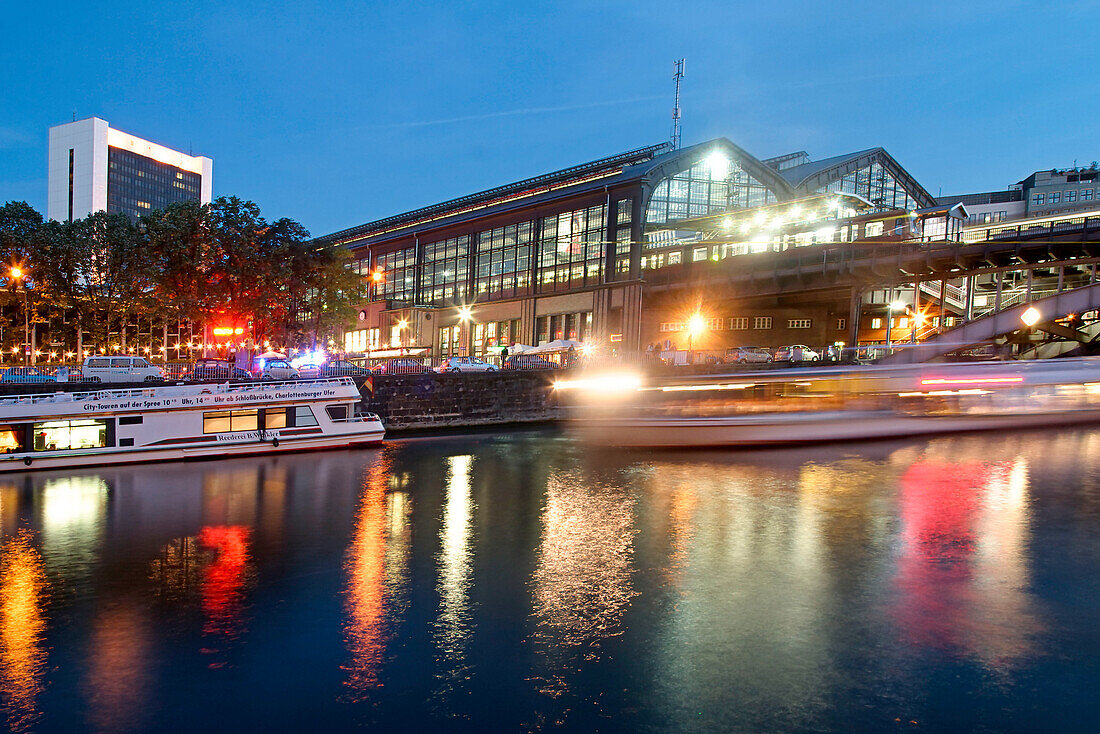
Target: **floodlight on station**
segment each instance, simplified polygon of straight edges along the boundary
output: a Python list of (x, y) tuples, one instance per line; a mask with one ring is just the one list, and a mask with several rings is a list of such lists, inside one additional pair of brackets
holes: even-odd
[(889, 304), (890, 310), (897, 311), (902, 311), (906, 309), (907, 305), (905, 302), (899, 301), (894, 301)]
[(709, 170), (711, 179), (723, 179), (727, 177), (729, 173), (730, 160), (720, 152), (716, 151), (709, 155), (706, 160), (706, 164)]
[(463, 321), (469, 321), (472, 317), (472, 309), (468, 306), (462, 306), (458, 308), (458, 313), (459, 319)]
[(1041, 313), (1034, 307), (1030, 307), (1021, 314), (1021, 320), (1026, 326), (1031, 327), (1040, 321), (1042, 317)]

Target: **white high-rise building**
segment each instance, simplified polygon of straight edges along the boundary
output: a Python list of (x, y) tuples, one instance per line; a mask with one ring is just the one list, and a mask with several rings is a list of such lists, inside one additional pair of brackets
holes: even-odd
[(188, 155), (113, 128), (103, 119), (92, 117), (51, 127), (49, 131), (47, 215), (49, 219), (64, 221), (82, 218), (92, 212), (104, 210), (111, 213), (124, 213), (134, 218), (176, 202), (187, 201), (211, 202), (213, 159)]

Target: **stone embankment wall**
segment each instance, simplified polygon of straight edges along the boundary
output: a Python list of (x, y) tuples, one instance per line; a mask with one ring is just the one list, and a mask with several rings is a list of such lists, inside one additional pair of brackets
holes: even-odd
[(378, 414), (389, 431), (429, 429), (552, 421), (560, 417), (561, 411), (552, 386), (553, 373), (507, 372), (488, 373), (401, 375), (381, 375), (372, 377), (373, 393), (368, 386), (360, 383), (362, 409)]

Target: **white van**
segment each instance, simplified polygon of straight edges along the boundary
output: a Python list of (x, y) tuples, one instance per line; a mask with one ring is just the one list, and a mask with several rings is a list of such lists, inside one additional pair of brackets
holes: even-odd
[(82, 369), (82, 376), (85, 381), (109, 383), (110, 382), (159, 382), (164, 380), (164, 376), (161, 370), (141, 357), (113, 356), (98, 356), (85, 358)]

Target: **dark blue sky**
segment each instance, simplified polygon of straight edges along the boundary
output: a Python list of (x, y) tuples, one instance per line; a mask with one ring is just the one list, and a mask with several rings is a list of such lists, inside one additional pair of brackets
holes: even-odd
[(0, 201), (23, 198), (44, 212), (47, 128), (72, 118), (99, 115), (121, 130), (215, 159), (214, 192), (258, 201), (267, 217), (295, 217), (316, 235), (668, 138), (673, 59), (688, 58), (683, 100), (685, 145), (724, 135), (761, 158), (803, 149), (815, 159), (882, 145), (934, 194), (1001, 188), (1035, 170), (1100, 159), (1097, 137), (1100, 4), (1093, 2), (733, 2), (493, 2), (469, 3), (340, 1), (136, 3), (105, 0), (97, 2), (18, 2), (5, 8), (0, 60)]

